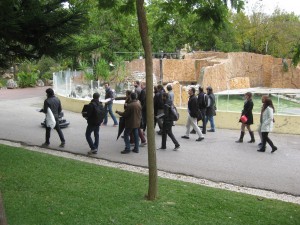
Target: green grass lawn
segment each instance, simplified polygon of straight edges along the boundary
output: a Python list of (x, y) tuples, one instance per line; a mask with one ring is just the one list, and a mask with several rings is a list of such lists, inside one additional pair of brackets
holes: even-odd
[(89, 224), (131, 224), (151, 224), (155, 225), (162, 224), (236, 224), (240, 225), (249, 224), (272, 224), (277, 225), (300, 224), (300, 205), (273, 200), (259, 198), (254, 196), (206, 187), (188, 183), (159, 178), (159, 198), (155, 201), (148, 201), (144, 199), (148, 186), (148, 177), (140, 174), (95, 165), (26, 150), (21, 148), (0, 145), (0, 190), (2, 194), (7, 220), (10, 225), (19, 225), (78, 224), (82, 225)]

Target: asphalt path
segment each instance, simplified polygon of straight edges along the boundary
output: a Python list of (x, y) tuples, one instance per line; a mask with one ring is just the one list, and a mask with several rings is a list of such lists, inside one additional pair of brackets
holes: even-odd
[[(239, 136), (239, 131), (235, 130), (219, 129), (214, 133), (207, 133), (203, 142), (196, 142), (197, 135), (191, 134), (189, 140), (179, 138), (185, 133), (185, 126), (175, 126), (172, 131), (182, 147), (177, 151), (173, 151), (174, 145), (168, 137), (167, 150), (157, 150), (157, 162), (159, 170), (202, 178), (217, 182), (222, 182), (236, 185), (273, 191), (277, 193), (285, 193), (300, 197), (300, 142), (299, 135), (292, 135), (271, 133), (270, 137), (279, 149), (271, 155), (269, 146), (264, 154), (257, 152), (257, 143), (246, 143), (251, 137), (247, 134), (244, 139), (245, 143), (235, 143)], [(0, 89), (0, 139), (23, 143), (27, 145), (40, 146), (45, 140), (45, 131), (40, 125), (45, 115), (36, 111), (42, 107), (45, 96), (45, 87), (37, 88), (15, 89)], [(124, 147), (123, 139), (116, 140), (118, 127), (112, 127), (113, 123), (110, 118), (107, 126), (100, 128), (100, 151), (95, 157), (111, 161), (146, 167), (148, 163), (147, 147), (140, 147), (140, 153), (120, 154)], [(55, 130), (51, 132), (50, 149), (70, 152), (75, 154), (86, 155), (89, 149), (85, 136), (86, 121), (82, 118), (80, 113), (75, 113), (68, 111), (64, 111), (65, 117), (71, 123), (68, 128), (63, 129), (67, 145), (63, 149), (58, 147), (60, 143), (58, 136)], [(160, 148), (161, 136), (156, 135), (156, 146)], [(255, 137), (259, 139), (256, 132)]]

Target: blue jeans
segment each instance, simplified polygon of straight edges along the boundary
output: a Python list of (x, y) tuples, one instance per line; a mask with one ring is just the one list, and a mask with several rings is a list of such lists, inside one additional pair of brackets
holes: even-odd
[(137, 151), (139, 151), (139, 137), (138, 128), (125, 128), (124, 133), (125, 150), (128, 151), (130, 151), (130, 133), (133, 132), (134, 137), (135, 145), (134, 149)]
[(210, 126), (212, 130), (215, 130), (214, 117), (215, 116), (206, 116), (206, 123), (207, 125), (208, 121), (210, 122)]
[[(85, 132), (86, 139), (89, 145), (91, 150), (97, 150), (99, 145), (99, 134), (100, 126), (98, 125), (88, 125), (86, 129), (86, 134)], [(94, 138), (95, 140), (94, 143), (91, 137), (91, 133), (94, 132)]]
[(105, 106), (106, 110), (106, 114), (105, 115), (104, 122), (102, 123), (107, 124), (108, 120), (108, 113), (109, 113), (114, 122), (114, 125), (118, 125), (117, 119), (116, 118), (113, 113), (112, 109), (112, 105), (114, 104), (109, 104)]

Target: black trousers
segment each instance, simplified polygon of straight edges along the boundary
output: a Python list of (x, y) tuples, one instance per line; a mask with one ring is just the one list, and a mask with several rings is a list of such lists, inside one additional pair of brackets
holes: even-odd
[[(66, 143), (65, 142), (64, 136), (59, 125), (59, 123), (58, 118), (55, 118), (56, 122), (56, 124), (54, 128), (57, 132), (62, 143)], [(51, 129), (50, 127), (46, 127), (46, 143), (49, 144), (50, 144)]]
[(274, 147), (274, 145), (272, 141), (268, 136), (269, 132), (262, 132), (262, 149), (265, 149), (266, 147), (266, 143), (268, 143), (273, 149)]
[(166, 148), (167, 135), (169, 136), (175, 145), (175, 146), (179, 146), (179, 144), (174, 135), (172, 131), (172, 125), (168, 125), (170, 126), (163, 126), (162, 133), (162, 141), (161, 148)]

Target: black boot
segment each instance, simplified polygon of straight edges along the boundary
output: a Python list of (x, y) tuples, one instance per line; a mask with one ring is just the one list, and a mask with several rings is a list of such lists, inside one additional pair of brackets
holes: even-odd
[(249, 143), (254, 143), (255, 141), (254, 134), (252, 130), (251, 132), (249, 132), (251, 139), (251, 140), (247, 142)]
[(259, 152), (265, 152), (265, 148), (263, 147), (257, 150)]
[(241, 131), (239, 140), (236, 141), (236, 143), (243, 143), (243, 140), (245, 132), (243, 131)]

